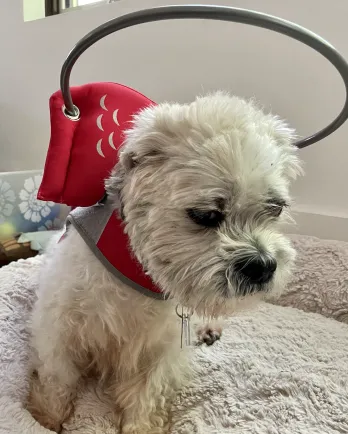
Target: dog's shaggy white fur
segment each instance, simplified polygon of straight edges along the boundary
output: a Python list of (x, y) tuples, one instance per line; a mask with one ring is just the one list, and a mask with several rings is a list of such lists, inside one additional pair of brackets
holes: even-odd
[(75, 388), (80, 378), (96, 373), (104, 384), (120, 418), (123, 434), (163, 433), (168, 421), (167, 404), (189, 370), (184, 351), (180, 352), (178, 319), (175, 314), (175, 305), (179, 303), (206, 317), (213, 318), (228, 314), (260, 298), (264, 293), (279, 291), (287, 280), (294, 258), (294, 252), (289, 242), (279, 231), (278, 225), (288, 213), (284, 210), (289, 202), (289, 183), (300, 171), (292, 130), (276, 117), (264, 113), (253, 103), (220, 93), (199, 99), (189, 105), (163, 104), (145, 109), (135, 117), (120, 153), (119, 162), (106, 182), (106, 190), (117, 211), (122, 214), (133, 252), (152, 278), (172, 298), (167, 301), (158, 301), (144, 296), (127, 287), (104, 268), (72, 227), (65, 239), (48, 255), (32, 320), (33, 345), (36, 356), (29, 408), (42, 424), (58, 431), (61, 423), (71, 411)]

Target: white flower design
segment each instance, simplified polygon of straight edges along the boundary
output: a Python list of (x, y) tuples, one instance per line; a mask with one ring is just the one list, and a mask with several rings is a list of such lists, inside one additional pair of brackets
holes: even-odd
[(0, 179), (0, 224), (4, 223), (7, 217), (8, 217), (12, 214), (14, 207), (13, 202), (15, 202), (16, 197), (14, 192), (11, 188), (11, 185), (7, 182)]
[(52, 230), (58, 230), (62, 228), (63, 226), (62, 222), (59, 218), (55, 218), (52, 222), (52, 220), (47, 220), (44, 224), (44, 225), (39, 227), (38, 230), (39, 231)]
[(40, 185), (42, 177), (41, 175), (37, 175), (32, 178), (26, 179), (24, 183), (24, 189), (21, 190), (19, 196), (22, 201), (19, 205), (20, 210), (26, 220), (30, 220), (35, 223), (40, 222), (43, 217), (47, 217), (50, 213), (51, 209), (54, 205), (54, 202), (48, 201), (42, 201), (37, 199), (38, 189)]

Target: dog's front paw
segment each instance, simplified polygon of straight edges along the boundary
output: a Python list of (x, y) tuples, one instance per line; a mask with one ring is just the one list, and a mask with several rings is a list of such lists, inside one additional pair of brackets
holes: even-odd
[(41, 378), (40, 377), (37, 372), (34, 372), (31, 378), (31, 387), (26, 408), (32, 415), (35, 420), (41, 425), (52, 432), (60, 433), (62, 428), (62, 423), (73, 413), (73, 392), (65, 386), (58, 382), (54, 382), (55, 377)]
[(122, 430), (122, 434), (165, 434), (168, 432), (166, 427), (152, 427), (152, 428), (130, 425), (125, 425)]
[(202, 326), (197, 329), (197, 345), (200, 345), (205, 344), (209, 346), (213, 345), (217, 340), (220, 340), (222, 333), (222, 327), (220, 326), (209, 324), (205, 324), (207, 325)]
[(155, 412), (149, 412), (148, 419), (142, 420), (137, 420), (135, 417), (129, 418), (129, 413), (126, 417), (122, 426), (122, 434), (168, 434), (169, 430), (169, 406), (165, 406), (162, 408), (157, 408)]

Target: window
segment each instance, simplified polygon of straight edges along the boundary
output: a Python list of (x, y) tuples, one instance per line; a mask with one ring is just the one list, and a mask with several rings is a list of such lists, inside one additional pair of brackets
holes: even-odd
[(23, 7), (24, 21), (30, 21), (42, 18), (49, 16), (56, 15), (78, 9), (86, 7), (91, 7), (103, 4), (112, 3), (120, 0), (23, 0)]
[(100, 3), (109, 3), (109, 0), (45, 0), (45, 16), (55, 15), (69, 11), (72, 9), (89, 5), (94, 5)]
[(89, 4), (96, 3), (96, 0), (77, 0), (78, 7), (79, 6), (81, 6)]

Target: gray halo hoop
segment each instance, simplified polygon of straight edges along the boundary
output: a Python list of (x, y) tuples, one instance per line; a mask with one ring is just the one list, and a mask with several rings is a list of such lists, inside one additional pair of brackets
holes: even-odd
[(140, 24), (173, 19), (203, 19), (225, 21), (246, 24), (270, 30), (290, 37), (305, 44), (321, 54), (336, 68), (343, 80), (346, 91), (346, 99), (342, 110), (334, 120), (324, 128), (312, 135), (300, 140), (294, 144), (299, 148), (304, 148), (321, 140), (328, 136), (338, 129), (348, 119), (348, 64), (341, 54), (330, 44), (318, 35), (296, 24), (277, 17), (249, 10), (231, 7), (198, 5), (183, 5), (181, 6), (168, 6), (142, 10), (121, 16), (104, 23), (83, 37), (75, 46), (69, 54), (64, 63), (61, 71), (60, 84), (64, 102), (63, 112), (71, 121), (77, 121), (79, 117), (79, 110), (73, 103), (70, 91), (70, 77), (72, 69), (77, 60), (88, 48), (101, 39), (114, 32)]

